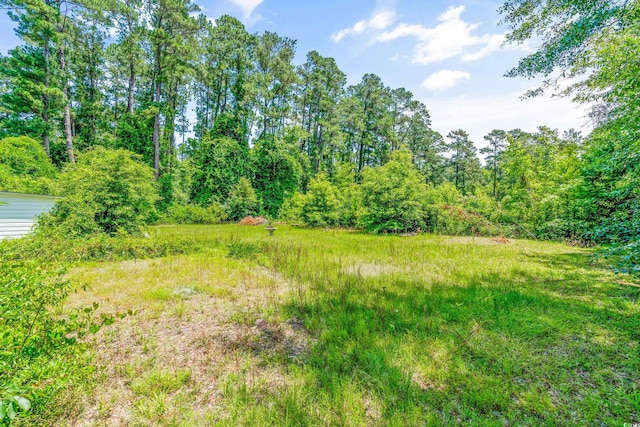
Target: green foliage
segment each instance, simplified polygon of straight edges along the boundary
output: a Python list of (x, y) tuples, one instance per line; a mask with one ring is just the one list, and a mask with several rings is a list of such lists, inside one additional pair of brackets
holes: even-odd
[(252, 182), (258, 196), (262, 201), (264, 209), (268, 215), (275, 216), (285, 199), (294, 194), (298, 187), (302, 174), (302, 168), (294, 156), (290, 154), (290, 147), (286, 146), (284, 142), (272, 136), (265, 136), (257, 141), (251, 153), (251, 160)]
[[(539, 48), (521, 60), (517, 66), (508, 72), (506, 76), (524, 76), (530, 78), (538, 75), (549, 76), (556, 68), (566, 72), (578, 61), (588, 55), (594, 41), (606, 29), (622, 29), (634, 21), (624, 17), (633, 8), (635, 1), (570, 0), (544, 1), (506, 0), (499, 11), (503, 16), (503, 20), (509, 27), (510, 31), (507, 35), (507, 41), (513, 43), (522, 43), (529, 39), (543, 37)], [(545, 88), (553, 84), (553, 80), (546, 80), (541, 88)], [(531, 94), (536, 94), (541, 91), (535, 91)]]
[(280, 208), (278, 212), (278, 220), (286, 222), (292, 224), (297, 224), (302, 222), (301, 215), (302, 206), (306, 198), (304, 194), (296, 192), (290, 197), (284, 201)]
[(476, 154), (476, 149), (473, 144), (469, 139), (469, 135), (464, 130), (460, 129), (450, 132), (447, 136), (451, 141), (445, 146), (453, 153), (450, 162), (450, 169), (451, 181), (455, 183), (456, 187), (464, 194), (472, 192), (477, 185), (481, 183), (480, 164)]
[(190, 197), (192, 178), (194, 172), (193, 167), (193, 163), (189, 160), (181, 162), (177, 162), (172, 165), (171, 169), (163, 173), (158, 180), (158, 190), (160, 198), (156, 205), (159, 212), (165, 212), (171, 205), (184, 205), (189, 203)]
[(41, 145), (36, 141), (28, 137), (8, 137), (0, 140), (0, 190), (29, 193), (44, 194), (55, 194), (57, 189), (55, 181), (57, 170), (47, 157)]
[(6, 259), (14, 261), (22, 261), (35, 260), (46, 263), (61, 263), (83, 261), (119, 260), (156, 258), (170, 255), (183, 254), (198, 249), (198, 245), (187, 239), (176, 239), (172, 240), (162, 239), (152, 236), (144, 237), (118, 236), (112, 237), (103, 233), (75, 238), (70, 238), (64, 235), (34, 233), (20, 239), (3, 241), (3, 254)]
[(360, 185), (355, 182), (355, 166), (347, 163), (341, 163), (336, 168), (336, 172), (333, 180), (339, 201), (338, 216), (338, 223), (343, 226), (348, 227), (358, 227), (358, 220), (362, 214), (362, 197)]
[(255, 191), (251, 185), (251, 183), (247, 178), (243, 177), (230, 189), (229, 195), (226, 201), (226, 211), (230, 220), (237, 221), (249, 215), (256, 215), (259, 210), (258, 198)]
[(335, 189), (325, 175), (317, 175), (309, 184), (308, 189), (301, 207), (301, 218), (306, 225), (323, 227), (328, 226), (335, 225), (338, 220), (339, 201)]
[[(43, 412), (44, 406), (56, 398), (56, 393), (68, 383), (81, 380), (85, 381), (88, 367), (80, 365), (79, 353), (83, 348), (77, 345), (77, 339), (96, 331), (104, 324), (112, 322), (111, 318), (94, 319), (92, 314), (96, 306), (62, 315), (62, 305), (70, 289), (70, 284), (62, 279), (62, 270), (46, 271), (36, 262), (7, 262), (4, 249), (0, 262), (0, 311), (2, 315), (0, 322), (0, 425), (4, 425), (34, 408)], [(60, 402), (61, 410), (66, 406), (66, 402)]]
[(324, 227), (339, 224), (340, 202), (338, 197), (336, 188), (328, 180), (327, 175), (321, 174), (311, 180), (306, 194), (295, 193), (291, 198), (287, 199), (280, 209), (278, 216), (281, 220), (292, 222), (302, 222), (305, 226)]
[(123, 114), (119, 119), (117, 137), (113, 144), (113, 148), (118, 149), (124, 149), (140, 155), (145, 163), (151, 165), (153, 164), (153, 147), (149, 143), (149, 135), (151, 134), (153, 126), (153, 116), (150, 111), (145, 111)]
[(400, 232), (413, 231), (425, 228), (425, 209), (424, 196), (426, 188), (421, 176), (412, 164), (411, 153), (407, 150), (399, 150), (392, 153), (390, 161), (385, 165), (371, 169), (367, 169), (363, 175), (362, 188), (363, 205), (365, 210), (361, 220), (363, 227), (369, 232)]
[(207, 208), (197, 205), (174, 205), (169, 208), (162, 219), (162, 222), (173, 224), (220, 224), (228, 219), (227, 213), (223, 206), (215, 202)]
[(228, 196), (233, 186), (237, 184), (240, 179), (248, 173), (248, 150), (235, 140), (225, 137), (211, 140), (202, 140), (192, 159), (194, 170), (192, 181), (191, 193), (192, 199), (198, 203), (206, 205), (214, 201), (223, 202)]
[(44, 233), (54, 233), (62, 236), (73, 237), (102, 232), (112, 235), (118, 233), (137, 233), (144, 226), (156, 218), (155, 203), (159, 199), (151, 168), (139, 162), (139, 156), (125, 150), (110, 150), (100, 147), (96, 147), (79, 156), (77, 164), (67, 166), (60, 176), (60, 180), (65, 198), (57, 204), (52, 213), (43, 216), (39, 224), (39, 230)]

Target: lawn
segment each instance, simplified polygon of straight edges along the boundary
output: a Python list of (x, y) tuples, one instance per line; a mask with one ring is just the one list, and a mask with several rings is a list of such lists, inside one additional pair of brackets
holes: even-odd
[(502, 243), (486, 238), (421, 235), (412, 237), (376, 236), (341, 230), (312, 230), (279, 225), (272, 238), (262, 227), (220, 226), (159, 227), (152, 230), (151, 239), (188, 240), (198, 247), (193, 253), (156, 259), (80, 264), (68, 273), (76, 289), (67, 306), (84, 306), (97, 302), (102, 312), (127, 314), (92, 338), (101, 377), (93, 395), (86, 397), (85, 411), (60, 423), (83, 425), (203, 425), (400, 425), (594, 425), (613, 426), (640, 422), (640, 286), (626, 276), (618, 276), (599, 266), (590, 251), (561, 244), (519, 240)]

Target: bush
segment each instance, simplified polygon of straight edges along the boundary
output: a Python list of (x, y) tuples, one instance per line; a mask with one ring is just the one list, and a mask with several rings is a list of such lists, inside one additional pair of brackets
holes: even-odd
[(278, 213), (278, 219), (285, 222), (297, 224), (298, 223), (302, 223), (302, 206), (306, 198), (304, 194), (296, 192), (282, 204)]
[(279, 219), (289, 222), (299, 222), (309, 226), (318, 226), (322, 227), (336, 225), (339, 223), (341, 203), (337, 195), (337, 191), (324, 174), (320, 174), (311, 180), (306, 194), (295, 193), (292, 197), (286, 200), (281, 207), (278, 215)]
[(325, 175), (321, 174), (312, 179), (309, 184), (308, 191), (303, 200), (301, 208), (301, 217), (305, 225), (316, 226), (326, 226), (335, 225), (338, 220), (339, 201), (334, 188)]
[(197, 203), (208, 204), (214, 201), (222, 201), (228, 197), (233, 186), (238, 183), (238, 178), (246, 175), (248, 167), (248, 149), (238, 142), (228, 137), (221, 137), (211, 140), (205, 139), (193, 155), (194, 172), (191, 190), (192, 197)]
[(110, 150), (98, 146), (78, 156), (77, 164), (68, 166), (59, 177), (66, 198), (57, 203), (52, 212), (43, 216), (37, 227), (43, 232), (69, 237), (77, 237), (102, 232), (112, 235), (119, 233), (138, 233), (141, 228), (157, 218), (155, 203), (159, 198), (154, 178), (153, 169), (141, 163), (138, 155), (125, 150)]
[(272, 136), (265, 136), (257, 140), (250, 156), (253, 175), (252, 182), (257, 194), (262, 202), (262, 206), (268, 215), (276, 216), (283, 202), (294, 194), (299, 187), (303, 174), (302, 167), (296, 157), (299, 153), (299, 149), (294, 146)]
[(169, 208), (162, 222), (174, 224), (220, 224), (228, 219), (228, 215), (224, 208), (218, 203), (214, 202), (210, 207), (206, 208), (196, 205), (174, 205)]
[(338, 216), (338, 223), (343, 226), (350, 227), (356, 227), (358, 224), (358, 220), (362, 215), (362, 197), (359, 185), (355, 183), (355, 169), (354, 165), (347, 163), (341, 163), (336, 166), (336, 171), (333, 178), (334, 184), (339, 201)]
[(182, 254), (192, 252), (199, 249), (188, 236), (178, 239), (162, 239), (154, 237), (143, 238), (139, 237), (119, 236), (111, 237), (103, 233), (73, 239), (50, 234), (34, 233), (20, 239), (3, 241), (1, 248), (5, 259), (16, 261), (29, 260), (33, 259), (43, 262), (105, 261), (110, 260), (143, 259)]
[[(37, 412), (64, 411), (64, 402), (55, 401), (61, 390), (93, 373), (92, 365), (81, 363), (82, 346), (76, 346), (76, 339), (88, 333), (97, 331), (103, 323), (108, 323), (110, 319), (94, 320), (91, 315), (96, 307), (61, 315), (62, 305), (69, 291), (69, 284), (62, 279), (62, 271), (46, 271), (40, 268), (39, 263), (8, 262), (0, 258), (0, 365), (0, 426), (34, 407)], [(37, 419), (38, 413), (31, 416)], [(52, 404), (54, 408), (44, 407)]]
[(426, 191), (426, 187), (420, 174), (413, 164), (411, 152), (405, 149), (396, 151), (391, 154), (391, 160), (383, 166), (365, 170), (361, 187), (364, 211), (359, 223), (369, 232), (404, 232), (424, 229), (425, 207), (424, 195)]
[(55, 179), (58, 171), (48, 158), (42, 146), (36, 141), (28, 137), (9, 137), (0, 140), (0, 190), (7, 191), (42, 194), (55, 194), (57, 190)]
[(259, 212), (259, 207), (257, 195), (250, 182), (247, 178), (242, 177), (237, 184), (232, 187), (229, 193), (229, 196), (226, 202), (227, 212), (230, 219), (236, 221), (241, 219), (249, 215), (255, 215)]

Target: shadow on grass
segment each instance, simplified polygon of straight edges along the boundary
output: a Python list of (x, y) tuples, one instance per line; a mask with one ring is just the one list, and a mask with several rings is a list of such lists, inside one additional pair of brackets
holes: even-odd
[(288, 316), (298, 316), (317, 336), (317, 341), (304, 360), (303, 371), (314, 380), (314, 394), (294, 403), (296, 424), (315, 424), (318, 420), (303, 407), (318, 401), (333, 414), (333, 424), (359, 424), (357, 418), (341, 419), (348, 393), (369, 395), (381, 404), (381, 412), (371, 414), (363, 403), (361, 423), (409, 425), (471, 423), (477, 425), (523, 424), (528, 425), (616, 425), (622, 422), (637, 422), (640, 415), (640, 359), (638, 348), (640, 316), (637, 304), (640, 289), (622, 287), (607, 282), (583, 255), (531, 256), (528, 261), (550, 267), (532, 275), (525, 268), (464, 278), (469, 285), (431, 283), (392, 276), (365, 278), (342, 273), (338, 265), (323, 272), (301, 272), (305, 264), (298, 254), (297, 264), (283, 265), (283, 272), (311, 283), (311, 289), (284, 308)]

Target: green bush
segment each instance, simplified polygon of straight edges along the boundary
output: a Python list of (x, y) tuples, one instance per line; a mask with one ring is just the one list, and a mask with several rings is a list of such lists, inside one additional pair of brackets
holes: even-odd
[(286, 222), (292, 224), (297, 224), (302, 223), (302, 205), (306, 197), (304, 194), (296, 192), (290, 197), (284, 201), (279, 210), (277, 218), (281, 221)]
[(303, 178), (303, 169), (297, 158), (299, 154), (299, 149), (293, 145), (269, 135), (258, 139), (250, 154), (252, 177), (252, 183), (266, 213), (271, 216), (277, 215), (282, 203), (296, 192)]
[(38, 142), (28, 137), (9, 137), (0, 140), (0, 190), (7, 191), (42, 194), (55, 194), (57, 190), (55, 179), (58, 171), (47, 157), (43, 148)]
[(223, 206), (215, 202), (207, 208), (196, 205), (174, 205), (169, 208), (162, 222), (173, 224), (219, 224), (227, 220), (228, 216)]
[[(87, 380), (85, 376), (93, 373), (92, 365), (82, 363), (83, 347), (75, 341), (87, 333), (97, 331), (103, 323), (109, 323), (111, 319), (94, 320), (92, 314), (95, 307), (62, 315), (62, 305), (69, 291), (69, 284), (62, 279), (62, 270), (48, 271), (42, 269), (37, 262), (9, 262), (5, 259), (0, 259), (0, 345), (0, 425), (4, 425), (17, 417), (22, 416), (33, 407), (36, 413), (30, 416), (37, 419), (38, 413), (64, 411), (64, 402), (55, 402), (61, 390), (73, 383)], [(52, 404), (55, 408), (45, 407)]]
[(362, 215), (362, 197), (360, 187), (356, 182), (355, 168), (353, 164), (347, 163), (341, 163), (336, 166), (336, 171), (333, 177), (333, 181), (339, 201), (338, 216), (338, 221), (339, 225), (349, 227), (356, 227), (358, 224), (358, 220)]
[(302, 223), (309, 226), (318, 226), (323, 227), (339, 224), (341, 202), (337, 195), (337, 191), (324, 174), (320, 174), (310, 181), (307, 194), (296, 193), (284, 202), (279, 211), (278, 218), (283, 221), (294, 223)]
[(60, 180), (65, 198), (58, 203), (52, 212), (43, 216), (38, 227), (43, 232), (56, 234), (67, 237), (77, 237), (102, 232), (112, 235), (119, 233), (138, 233), (141, 228), (157, 218), (155, 204), (158, 199), (158, 193), (152, 169), (140, 162), (139, 156), (126, 150), (110, 150), (98, 146), (78, 156), (76, 165), (68, 165), (60, 176)]
[(250, 182), (247, 178), (243, 177), (230, 190), (226, 205), (228, 215), (231, 220), (236, 221), (241, 219), (249, 215), (256, 215), (259, 211), (259, 205), (257, 195)]
[(382, 166), (365, 170), (361, 187), (364, 212), (360, 220), (361, 225), (369, 232), (402, 232), (413, 231), (425, 228), (425, 217), (426, 210), (424, 198), (426, 187), (419, 172), (412, 163), (412, 155), (410, 151), (404, 149), (393, 152), (388, 163)]
[(99, 233), (94, 235), (70, 239), (63, 236), (49, 234), (36, 233), (19, 239), (2, 242), (3, 256), (7, 259), (17, 261), (35, 259), (41, 262), (54, 262), (99, 261), (153, 258), (188, 253), (199, 249), (187, 236), (181, 239), (162, 239), (154, 237), (109, 236), (103, 233)]
[(301, 208), (301, 217), (305, 225), (316, 226), (327, 226), (336, 225), (338, 221), (340, 204), (334, 187), (328, 180), (326, 175), (320, 174), (310, 181), (307, 192), (303, 200)]

